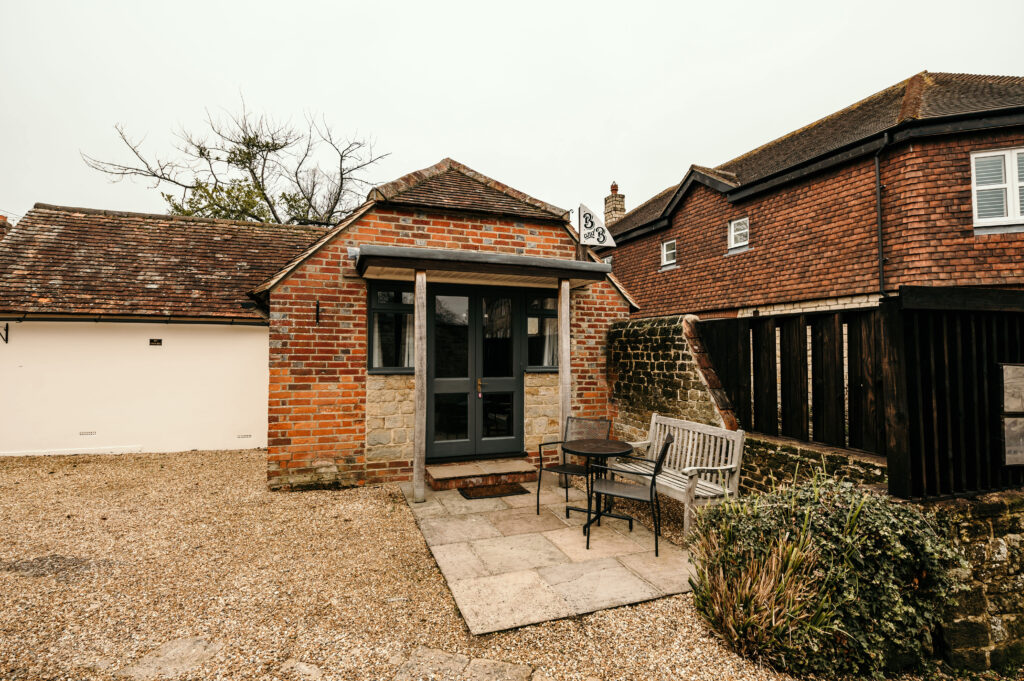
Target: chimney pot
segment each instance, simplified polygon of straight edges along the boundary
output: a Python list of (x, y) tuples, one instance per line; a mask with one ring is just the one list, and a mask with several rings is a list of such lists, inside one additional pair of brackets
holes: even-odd
[(625, 196), (617, 192), (619, 188), (617, 182), (613, 181), (610, 189), (611, 193), (605, 199), (605, 204), (604, 217), (605, 225), (609, 227), (623, 217), (626, 213), (625, 204)]

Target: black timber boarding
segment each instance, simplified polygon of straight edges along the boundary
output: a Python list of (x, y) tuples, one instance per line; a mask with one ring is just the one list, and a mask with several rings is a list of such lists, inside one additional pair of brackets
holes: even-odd
[(700, 327), (705, 346), (742, 425), (753, 431), (876, 453), (887, 457), (890, 493), (907, 498), (927, 499), (976, 494), (1024, 486), (1024, 466), (1004, 466), (1000, 363), (1024, 363), (1024, 291), (942, 287), (902, 287), (899, 295), (884, 299), (878, 308), (799, 315), (701, 321)]
[(780, 316), (707, 320), (700, 323), (702, 338), (725, 390), (736, 408), (737, 417), (743, 426), (755, 432), (884, 454), (880, 342), (878, 309)]

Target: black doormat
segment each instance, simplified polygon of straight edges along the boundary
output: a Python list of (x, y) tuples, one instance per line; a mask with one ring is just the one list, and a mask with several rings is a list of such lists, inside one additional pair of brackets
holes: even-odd
[(467, 499), (482, 499), (527, 494), (528, 490), (518, 483), (501, 483), (501, 484), (478, 486), (469, 488), (459, 488), (460, 494)]

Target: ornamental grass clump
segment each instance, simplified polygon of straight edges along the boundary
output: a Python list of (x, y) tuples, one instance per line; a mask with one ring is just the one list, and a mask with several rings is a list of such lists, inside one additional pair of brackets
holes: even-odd
[(713, 631), (737, 652), (789, 672), (880, 677), (887, 671), (921, 666), (931, 651), (931, 633), (956, 592), (952, 571), (963, 560), (919, 509), (818, 473), (808, 482), (726, 502), (703, 510), (698, 516), (690, 549), (697, 570), (691, 580), (696, 608)]

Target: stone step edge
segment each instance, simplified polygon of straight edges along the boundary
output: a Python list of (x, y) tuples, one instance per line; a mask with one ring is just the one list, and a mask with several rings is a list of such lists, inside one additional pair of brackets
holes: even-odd
[(427, 472), (426, 481), (432, 490), (438, 491), (510, 483), (518, 483), (535, 482), (537, 478), (537, 472), (535, 469), (529, 472), (523, 472), (501, 473), (436, 479)]

